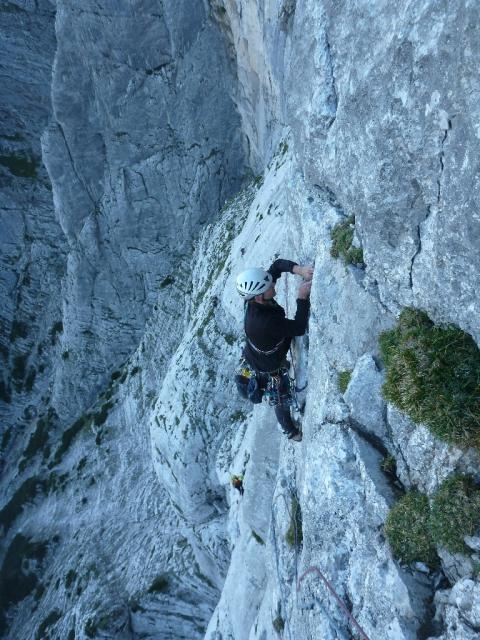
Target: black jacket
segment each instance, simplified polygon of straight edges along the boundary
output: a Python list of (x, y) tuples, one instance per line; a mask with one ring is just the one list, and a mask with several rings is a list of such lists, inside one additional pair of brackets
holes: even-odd
[[(270, 304), (260, 304), (252, 300), (245, 303), (245, 329), (247, 341), (243, 351), (243, 356), (254, 370), (267, 372), (276, 370), (283, 365), (293, 336), (303, 336), (307, 327), (309, 307), (309, 300), (297, 299), (297, 308), (294, 320), (286, 319), (284, 309), (273, 299)], [(278, 259), (267, 270), (272, 274), (274, 282), (285, 272), (291, 272), (296, 263), (291, 261)], [(258, 353), (255, 348), (265, 352), (275, 350), (271, 354)]]

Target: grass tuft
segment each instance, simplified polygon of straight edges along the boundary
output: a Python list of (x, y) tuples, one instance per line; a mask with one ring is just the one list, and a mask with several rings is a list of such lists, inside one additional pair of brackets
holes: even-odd
[(35, 640), (45, 640), (46, 637), (49, 637), (49, 632), (46, 630), (60, 620), (62, 616), (61, 612), (57, 610), (53, 610), (43, 621), (39, 626), (37, 632), (35, 636)]
[(252, 535), (256, 542), (261, 545), (265, 545), (265, 542), (262, 537), (258, 534), (252, 529)]
[(434, 545), (429, 533), (429, 521), (430, 509), (427, 496), (414, 490), (401, 498), (391, 509), (388, 515), (385, 526), (385, 533), (394, 555), (403, 563), (410, 564), (416, 561), (423, 562), (432, 568), (438, 564), (438, 559)]
[(408, 308), (401, 313), (397, 325), (393, 330), (382, 333), (379, 340), (381, 353), (387, 368), (386, 382), (383, 387), (383, 396), (390, 402), (409, 415), (414, 422), (425, 424), (434, 435), (451, 444), (480, 447), (480, 351), (471, 336), (454, 326), (435, 326), (424, 311)]
[(452, 476), (443, 482), (434, 495), (431, 508), (430, 527), (430, 532), (435, 543), (453, 553), (470, 553), (464, 542), (464, 537), (477, 535), (480, 528), (480, 489), (475, 483), (474, 479), (469, 476)]
[(279, 615), (278, 617), (273, 620), (272, 624), (275, 630), (280, 635), (283, 631), (285, 626), (284, 619)]
[(354, 234), (355, 220), (355, 216), (351, 216), (344, 221), (337, 224), (331, 232), (332, 246), (331, 244), (330, 255), (335, 258), (342, 258), (345, 264), (354, 264), (363, 265), (363, 252), (361, 248), (353, 247), (352, 245)]
[(339, 372), (338, 377), (338, 386), (342, 394), (345, 393), (350, 382), (352, 374), (352, 370), (347, 370), (345, 371)]
[(168, 578), (168, 576), (164, 574), (157, 577), (153, 582), (149, 588), (147, 593), (163, 593), (168, 591), (170, 584)]
[(303, 543), (302, 515), (299, 501), (296, 496), (292, 496), (291, 503), (291, 515), (290, 525), (285, 535), (285, 539), (289, 546), (293, 547), (297, 546), (298, 547)]
[(386, 474), (390, 476), (396, 476), (396, 460), (393, 455), (389, 454), (382, 459), (380, 463), (380, 467), (382, 471)]

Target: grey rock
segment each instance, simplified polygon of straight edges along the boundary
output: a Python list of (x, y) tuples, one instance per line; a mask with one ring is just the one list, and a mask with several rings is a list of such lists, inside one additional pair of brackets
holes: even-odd
[(443, 640), (473, 640), (478, 638), (478, 630), (480, 626), (480, 584), (466, 577), (455, 584), (451, 590), (447, 591), (438, 591), (435, 597), (435, 603), (445, 628), (445, 632), (440, 636), (435, 636)]
[[(1, 342), (8, 388), (2, 386), (2, 472), (2, 566), (17, 533), (48, 545), (48, 553), (33, 567), (40, 587), (7, 611), (8, 637), (24, 640), (37, 636), (51, 612), (61, 607), (64, 616), (47, 629), (52, 637), (82, 636), (95, 627), (104, 637), (276, 639), (272, 619), (283, 616), (286, 637), (327, 640), (355, 633), (317, 575), (307, 573), (297, 594), (296, 579), (314, 566), (323, 572), (371, 638), (412, 640), (433, 623), (444, 623), (444, 640), (478, 637), (477, 585), (470, 560), (442, 555), (453, 590), (435, 593), (436, 620), (428, 603), (438, 583), (424, 572), (399, 568), (383, 535), (383, 525), (395, 497), (379, 465), (385, 447), (395, 454), (402, 482), (431, 494), (448, 474), (478, 471), (478, 454), (449, 447), (390, 406), (385, 422), (378, 359), (378, 336), (406, 304), (424, 308), (435, 321), (455, 322), (478, 339), (478, 98), (478, 6), (424, 0), (410, 4), (314, 2), (182, 2), (88, 0), (78, 4), (40, 1), (4, 2), (0, 8), (2, 96), (0, 153), (35, 159), (36, 182), (0, 162), (2, 234), (0, 285), (3, 296)], [(234, 290), (235, 274), (247, 265), (268, 265), (278, 256), (315, 264), (309, 334), (294, 346), (298, 380), (307, 381), (302, 443), (293, 445), (278, 434), (270, 407), (251, 408), (237, 398), (231, 378), (241, 349), (242, 305)], [(364, 248), (365, 269), (344, 265), (330, 256), (331, 230), (338, 221), (356, 215), (355, 244)], [(291, 497), (296, 494), (302, 510), (303, 546), (295, 551), (284, 542), (291, 520)], [(278, 299), (293, 317), (298, 279), (290, 274), (279, 282)], [(338, 371), (356, 369), (345, 400), (337, 387)], [(243, 499), (229, 485), (232, 471), (246, 474)], [(242, 181), (250, 171), (259, 176), (247, 189)]]
[(475, 563), (472, 558), (464, 554), (456, 553), (452, 553), (440, 547), (436, 549), (442, 562), (442, 569), (449, 580), (452, 584), (457, 582), (463, 578), (471, 578), (475, 573)]
[(383, 382), (383, 376), (378, 370), (374, 360), (370, 354), (366, 354), (357, 361), (352, 376), (345, 394), (344, 398), (350, 409), (352, 418), (359, 423), (369, 433), (374, 435), (383, 441), (387, 441), (387, 431), (384, 419), (386, 405), (382, 398), (381, 389)]
[[(466, 451), (446, 444), (430, 433), (427, 428), (422, 425), (416, 425), (403, 413), (389, 404), (387, 414), (397, 465), (398, 476), (404, 485), (408, 487), (417, 487), (420, 491), (430, 494), (449, 476), (456, 473), (476, 474), (480, 460), (477, 452), (472, 449)], [(425, 473), (425, 468), (429, 470), (428, 474)]]
[(480, 551), (480, 537), (478, 536), (465, 536), (464, 539), (465, 543), (472, 549), (475, 551)]

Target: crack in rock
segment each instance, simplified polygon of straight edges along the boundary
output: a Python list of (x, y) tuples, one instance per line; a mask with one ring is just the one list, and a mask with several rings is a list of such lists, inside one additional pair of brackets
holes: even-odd
[(330, 92), (326, 102), (329, 109), (332, 113), (330, 121), (326, 123), (327, 130), (331, 128), (336, 119), (338, 103), (338, 97), (334, 73), (333, 57), (327, 31), (325, 29), (325, 42), (326, 64), (326, 68), (325, 70), (328, 81)]
[[(444, 159), (445, 155), (444, 146), (448, 136), (449, 131), (452, 129), (452, 119), (448, 117), (446, 124), (446, 128), (444, 128), (444, 134), (441, 143), (441, 147), (439, 157), (440, 172), (437, 181), (437, 187), (436, 210), (442, 210), (441, 200), (442, 202), (442, 182), (445, 166)], [(416, 230), (417, 237), (416, 242), (417, 248), (411, 259), (409, 275), (409, 287), (413, 290), (413, 270), (415, 261), (422, 249), (421, 232), (421, 226), (429, 217), (432, 211), (432, 205), (427, 206), (427, 213), (423, 221), (417, 225)]]
[(87, 195), (95, 208), (97, 207), (97, 203), (93, 197), (87, 185), (81, 177), (76, 168), (74, 160), (62, 126), (58, 121), (57, 125), (64, 141), (65, 147), (71, 163), (72, 169), (77, 179), (84, 189)]

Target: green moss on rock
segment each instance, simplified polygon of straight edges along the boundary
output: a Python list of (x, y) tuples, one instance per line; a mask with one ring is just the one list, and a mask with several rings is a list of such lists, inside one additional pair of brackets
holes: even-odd
[(432, 501), (430, 521), (430, 532), (435, 543), (453, 553), (467, 553), (468, 549), (464, 542), (464, 537), (478, 535), (480, 528), (480, 489), (471, 476), (453, 476), (444, 481), (435, 493)]
[(393, 553), (401, 562), (408, 564), (418, 561), (433, 567), (438, 564), (438, 558), (429, 530), (430, 507), (427, 496), (414, 490), (401, 498), (391, 509), (388, 515), (385, 526), (385, 533)]
[(292, 547), (299, 546), (302, 544), (303, 540), (302, 515), (299, 501), (296, 496), (292, 496), (291, 502), (290, 521), (290, 525), (285, 535), (286, 542)]
[(396, 328), (380, 335), (380, 349), (387, 368), (386, 382), (383, 387), (383, 394), (387, 400), (409, 415), (414, 422), (425, 424), (436, 436), (449, 443), (464, 446), (480, 446), (480, 351), (471, 336), (454, 326), (436, 326), (423, 311), (407, 308), (401, 313)]
[(335, 258), (342, 258), (345, 264), (354, 264), (363, 265), (363, 252), (361, 248), (353, 247), (352, 244), (354, 236), (355, 220), (355, 216), (351, 216), (344, 221), (337, 224), (331, 232), (332, 245), (330, 251), (331, 256)]
[(352, 374), (352, 370), (345, 370), (347, 371), (343, 371), (338, 374), (338, 386), (341, 392), (341, 393), (345, 393), (350, 382)]

